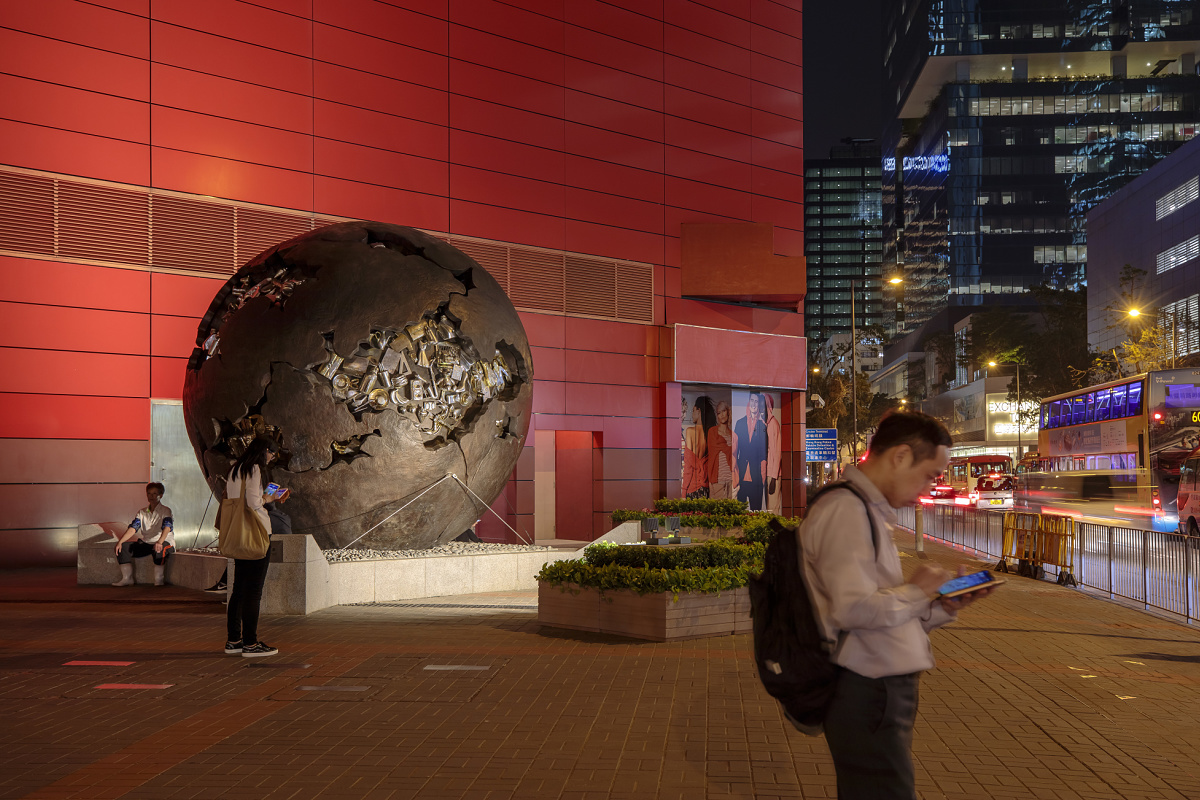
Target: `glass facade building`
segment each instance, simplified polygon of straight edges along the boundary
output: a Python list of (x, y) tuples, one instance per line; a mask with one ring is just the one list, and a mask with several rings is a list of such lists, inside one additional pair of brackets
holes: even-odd
[(1078, 287), (1087, 284), (1087, 211), (1195, 136), (1200, 122), (1200, 78), (1196, 73), (1196, 51), (1200, 49), (1199, 2), (1054, 2), (1038, 5), (998, 0), (925, 1), (885, 4), (885, 133), (882, 144), (885, 265), (895, 264), (905, 277), (903, 310), (892, 333), (910, 332), (945, 308), (1024, 303), (1030, 286)]
[(880, 149), (876, 141), (853, 141), (831, 148), (829, 159), (805, 159), (805, 242), (808, 293), (805, 299), (805, 330), (812, 351), (835, 336), (844, 335), (848, 343), (851, 330), (851, 280), (857, 281), (855, 312), (859, 329), (883, 324), (882, 270), (882, 222)]

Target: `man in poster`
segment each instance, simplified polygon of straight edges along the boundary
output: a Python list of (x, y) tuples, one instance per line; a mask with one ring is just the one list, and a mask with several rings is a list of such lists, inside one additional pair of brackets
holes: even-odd
[(735, 423), (733, 450), (737, 472), (735, 476), (735, 495), (737, 499), (747, 502), (751, 510), (762, 510), (767, 457), (766, 428), (762, 416), (761, 394), (752, 392), (748, 394), (745, 415)]

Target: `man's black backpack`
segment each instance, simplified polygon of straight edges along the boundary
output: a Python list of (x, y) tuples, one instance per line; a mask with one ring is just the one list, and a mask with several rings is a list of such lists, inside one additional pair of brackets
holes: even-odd
[[(799, 730), (810, 735), (820, 734), (836, 683), (837, 668), (831, 660), (832, 643), (825, 643), (817, 623), (813, 605), (799, 566), (799, 544), (795, 529), (772, 520), (771, 525), (777, 534), (770, 541), (765, 554), (763, 572), (749, 580), (749, 594), (753, 623), (754, 653), (760, 678), (768, 693), (780, 702), (788, 719)], [(867, 505), (867, 498), (849, 482), (842, 481), (825, 486), (810, 500), (809, 509), (825, 494), (838, 490), (849, 490)], [(875, 545), (874, 523), (868, 506), (867, 516), (871, 526), (871, 541)]]

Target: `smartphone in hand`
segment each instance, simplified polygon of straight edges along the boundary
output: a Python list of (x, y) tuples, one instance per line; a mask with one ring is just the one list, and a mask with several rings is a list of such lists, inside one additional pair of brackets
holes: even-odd
[(1005, 583), (1005, 579), (995, 578), (991, 572), (987, 570), (953, 578), (942, 585), (938, 591), (940, 598), (953, 598), (996, 586)]

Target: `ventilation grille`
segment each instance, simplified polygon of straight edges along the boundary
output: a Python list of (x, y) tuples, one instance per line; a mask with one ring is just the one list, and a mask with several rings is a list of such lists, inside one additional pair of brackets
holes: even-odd
[[(132, 186), (4, 168), (0, 170), (0, 252), (175, 271), (227, 275), (270, 246), (343, 219), (247, 205)], [(518, 309), (652, 323), (654, 306), (653, 266), (443, 234), (433, 234), (468, 254), (494, 277)]]

